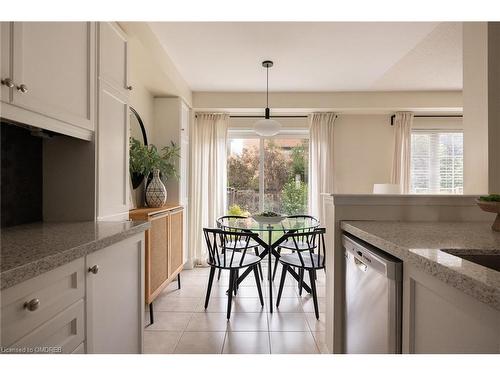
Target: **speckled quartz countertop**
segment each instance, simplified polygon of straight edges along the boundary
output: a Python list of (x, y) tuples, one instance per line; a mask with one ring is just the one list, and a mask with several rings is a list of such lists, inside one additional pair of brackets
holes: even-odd
[(144, 231), (149, 228), (149, 223), (137, 221), (115, 222), (90, 222), (44, 223), (36, 223), (1, 229), (0, 277), (0, 289), (4, 289), (12, 286), (103, 248), (125, 239), (133, 235)]
[(444, 282), (485, 303), (500, 311), (500, 272), (447, 253), (441, 250), (454, 250), (458, 253), (471, 255), (492, 254), (500, 255), (500, 232), (491, 231), (491, 223), (481, 222), (400, 222), (378, 221), (342, 221), (341, 226), (343, 230), (388, 253), (402, 260), (413, 264)]

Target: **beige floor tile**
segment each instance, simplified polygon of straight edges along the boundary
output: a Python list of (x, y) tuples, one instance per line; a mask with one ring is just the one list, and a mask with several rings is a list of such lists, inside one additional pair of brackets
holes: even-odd
[[(242, 298), (259, 298), (258, 290), (256, 286), (256, 285), (252, 286), (240, 286), (237, 291), (237, 297)], [(265, 288), (262, 288), (262, 295), (265, 296)]]
[(243, 313), (233, 312), (227, 326), (229, 331), (268, 331), (268, 325), (267, 314), (266, 312), (254, 313)]
[(327, 315), (324, 313), (320, 313), (320, 316), (318, 321), (316, 318), (315, 313), (305, 313), (305, 316), (311, 331), (314, 332), (324, 332), (326, 329), (325, 316)]
[(201, 277), (186, 277), (181, 279), (181, 288), (184, 286), (195, 286), (206, 287), (208, 284), (208, 280), (209, 280), (208, 276), (203, 276)]
[(184, 312), (191, 312), (198, 311), (202, 303), (202, 297), (185, 297), (165, 296), (161, 296), (156, 299), (153, 303), (154, 312), (159, 311)]
[[(284, 286), (282, 293), (282, 298), (297, 298), (298, 296), (298, 287), (296, 286)], [(273, 297), (277, 297), (279, 289), (279, 285), (273, 285)], [(266, 289), (266, 293), (268, 294), (268, 289)]]
[(317, 354), (319, 351), (311, 332), (270, 332), (271, 348), (271, 354)]
[(218, 354), (222, 352), (223, 342), (224, 342), (225, 332), (184, 332), (175, 349), (174, 353), (179, 354)]
[(227, 327), (227, 320), (226, 313), (209, 313), (204, 312), (200, 313), (194, 313), (192, 316), (186, 329), (186, 331), (226, 331)]
[(205, 297), (206, 287), (200, 286), (182, 286), (182, 289), (166, 289), (157, 297), (175, 297), (192, 298)]
[(156, 331), (144, 331), (144, 354), (169, 354), (173, 353), (176, 346), (179, 340), (182, 335), (182, 332)]
[(268, 313), (269, 327), (269, 331), (308, 331), (310, 330), (304, 313), (285, 313), (280, 312), (276, 313)]
[(268, 332), (227, 332), (224, 344), (223, 353), (226, 354), (269, 354), (270, 352), (269, 336)]
[[(232, 304), (232, 312), (260, 312), (265, 311), (265, 307), (262, 307), (258, 298), (242, 298), (234, 297)], [(227, 297), (223, 297), (221, 298), (210, 298), (209, 305), (206, 311), (209, 312), (227, 312)], [(200, 312), (205, 311), (202, 303), (199, 309)]]
[[(284, 298), (282, 297), (280, 301), (279, 307), (274, 306), (275, 311), (280, 312), (289, 312), (302, 313), (303, 311), (301, 301), (299, 298)], [(273, 301), (275, 305), (276, 303), (276, 296), (273, 295)]]
[(328, 348), (326, 344), (325, 337), (325, 332), (312, 332), (312, 334), (319, 349), (322, 355), (323, 354), (329, 354)]
[[(304, 312), (314, 312), (314, 308), (313, 299), (311, 295), (306, 295), (306, 297), (303, 297), (299, 300), (301, 300), (302, 306)], [(319, 298), (318, 296), (318, 304), (319, 312), (321, 313), (325, 313), (326, 311), (326, 307), (325, 298)]]
[(192, 313), (178, 312), (172, 312), (154, 311), (154, 324), (146, 326), (146, 331), (151, 330), (181, 331), (184, 331), (188, 324), (191, 318)]

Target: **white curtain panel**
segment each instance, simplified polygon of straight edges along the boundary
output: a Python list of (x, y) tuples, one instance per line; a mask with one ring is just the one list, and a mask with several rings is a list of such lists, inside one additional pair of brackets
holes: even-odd
[(394, 147), (391, 180), (391, 184), (399, 184), (402, 194), (408, 194), (410, 187), (411, 150), (411, 131), (414, 115), (412, 112), (399, 112), (395, 114), (394, 127)]
[(324, 222), (322, 197), (322, 193), (334, 193), (333, 179), (334, 139), (334, 123), (337, 117), (337, 113), (314, 113), (309, 116), (310, 128), (309, 171), (310, 176), (309, 191), (309, 211), (311, 215), (317, 217), (322, 222)]
[(191, 132), (191, 174), (189, 214), (189, 260), (196, 265), (206, 265), (207, 252), (203, 234), (203, 227), (216, 227), (216, 219), (224, 214), (226, 203), (226, 185), (227, 132), (229, 120), (229, 114), (203, 113), (197, 113)]

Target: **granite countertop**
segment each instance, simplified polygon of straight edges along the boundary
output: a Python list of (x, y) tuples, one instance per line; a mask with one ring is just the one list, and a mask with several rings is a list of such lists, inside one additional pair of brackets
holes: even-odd
[(388, 253), (404, 261), (414, 265), (444, 282), (485, 303), (500, 311), (500, 272), (447, 253), (441, 250), (456, 250), (456, 253), (474, 255), (495, 254), (500, 256), (500, 232), (491, 231), (491, 223), (483, 222), (402, 222), (380, 221), (342, 221), (340, 226), (343, 230)]
[(42, 222), (16, 226), (2, 229), (1, 234), (0, 275), (0, 289), (7, 288), (34, 277), (93, 252), (111, 245), (148, 229), (150, 224), (146, 222), (136, 221), (114, 222), (89, 222), (46, 223)]

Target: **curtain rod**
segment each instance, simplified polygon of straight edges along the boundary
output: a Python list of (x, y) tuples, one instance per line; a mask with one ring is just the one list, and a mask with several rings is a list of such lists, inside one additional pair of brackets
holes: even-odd
[[(305, 115), (271, 115), (270, 118), (306, 118), (309, 116)], [(265, 118), (265, 115), (231, 115), (228, 117), (233, 118)], [(197, 115), (195, 115), (195, 118), (197, 118)]]
[[(414, 115), (414, 118), (463, 118), (463, 115)], [(393, 126), (394, 124), (395, 115), (392, 115), (391, 118), (390, 125)]]

